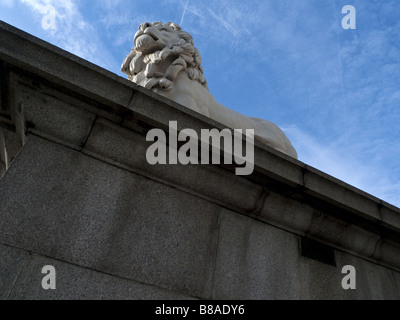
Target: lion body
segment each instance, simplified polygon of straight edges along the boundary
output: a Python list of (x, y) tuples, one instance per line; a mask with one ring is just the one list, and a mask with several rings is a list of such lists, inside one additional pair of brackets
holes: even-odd
[(130, 80), (210, 118), (232, 129), (254, 129), (255, 139), (264, 144), (297, 159), (297, 153), (289, 140), (279, 127), (273, 123), (266, 120), (246, 116), (224, 106), (217, 102), (215, 98), (209, 93), (207, 83), (203, 75), (200, 54), (193, 44), (193, 40), (189, 34), (181, 30), (179, 26), (171, 23), (167, 24), (157, 23), (146, 23), (141, 25), (135, 36), (135, 46), (125, 60), (122, 66), (121, 70), (128, 75)]

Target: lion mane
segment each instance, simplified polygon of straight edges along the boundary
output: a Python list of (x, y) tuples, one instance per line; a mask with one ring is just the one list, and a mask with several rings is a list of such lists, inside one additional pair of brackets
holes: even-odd
[[(122, 65), (121, 70), (128, 75), (128, 79), (150, 90), (154, 88), (158, 87), (164, 90), (171, 90), (177, 76), (181, 71), (185, 71), (190, 79), (197, 81), (208, 89), (208, 85), (203, 73), (202, 61), (200, 53), (198, 49), (194, 47), (194, 42), (192, 36), (188, 33), (182, 30), (180, 26), (174, 23), (169, 22), (164, 24), (161, 22), (155, 22), (150, 26), (159, 27), (169, 27), (178, 34), (180, 39), (175, 43), (162, 49), (152, 53), (144, 54), (133, 47), (130, 53), (125, 59)], [(158, 65), (172, 56), (174, 59), (164, 72), (160, 72)]]

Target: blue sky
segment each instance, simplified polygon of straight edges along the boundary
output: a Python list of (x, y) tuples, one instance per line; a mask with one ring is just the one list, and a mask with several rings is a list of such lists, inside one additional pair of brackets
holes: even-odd
[[(196, 46), (202, 54), (204, 71), (211, 92), (220, 103), (244, 114), (269, 120), (279, 125), (286, 133), (297, 150), (300, 160), (394, 205), (400, 206), (400, 36), (400, 0), (261, 0), (256, 1), (220, 0), (216, 1), (190, 0), (131, 1), (121, 0), (0, 0), (0, 19), (25, 31), (101, 66), (121, 76), (120, 65), (133, 45), (133, 36), (139, 24), (148, 21), (176, 22), (193, 35)], [(356, 30), (344, 30), (341, 25), (343, 5), (353, 5), (357, 11)], [(51, 29), (43, 22), (50, 9), (56, 10), (55, 29)]]

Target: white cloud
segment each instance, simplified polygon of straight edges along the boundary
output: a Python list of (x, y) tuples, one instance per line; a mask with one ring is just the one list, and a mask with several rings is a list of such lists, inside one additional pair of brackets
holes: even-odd
[[(111, 69), (113, 58), (104, 45), (97, 32), (84, 18), (80, 12), (75, 0), (18, 0), (22, 3), (26, 5), (36, 14), (36, 18), (41, 27), (46, 33), (45, 39), (70, 52), (105, 68)], [(54, 13), (54, 26), (51, 25), (53, 16)]]

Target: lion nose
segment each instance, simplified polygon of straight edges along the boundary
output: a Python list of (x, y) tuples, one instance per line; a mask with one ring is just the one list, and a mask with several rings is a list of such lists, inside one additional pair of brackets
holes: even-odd
[(145, 22), (146, 23), (142, 23), (139, 27), (139, 30), (143, 31), (147, 28), (151, 26), (151, 23)]

